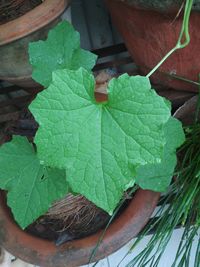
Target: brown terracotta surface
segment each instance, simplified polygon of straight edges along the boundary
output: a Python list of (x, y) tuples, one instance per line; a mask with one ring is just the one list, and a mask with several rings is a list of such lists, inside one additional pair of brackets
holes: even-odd
[[(106, 0), (107, 5), (111, 13), (111, 16), (114, 22), (122, 36), (131, 55), (136, 64), (139, 66), (143, 74), (147, 74), (166, 54), (171, 49), (174, 47), (177, 41), (181, 27), (182, 21), (182, 13), (177, 17), (177, 12), (173, 13), (163, 14), (154, 11), (138, 9), (133, 6), (127, 5), (124, 3), (113, 0)], [(200, 17), (199, 12), (193, 11), (190, 18), (190, 29), (191, 41), (189, 45), (185, 48), (175, 52), (159, 69), (151, 78), (154, 83), (158, 83), (177, 89), (193, 91), (198, 91), (198, 87), (182, 81), (173, 79), (162, 73), (171, 73), (195, 81), (199, 80), (198, 75), (200, 71), (200, 42), (199, 25)]]
[(31, 79), (32, 72), (32, 67), (29, 62), (28, 47), (30, 42), (46, 39), (48, 33), (50, 29), (56, 25), (60, 21), (59, 17), (53, 21), (46, 26), (36, 31), (29, 35), (23, 37), (18, 40), (11, 42), (5, 45), (0, 46), (1, 67), (0, 70), (0, 79), (4, 80), (16, 85), (24, 87), (34, 87), (39, 85)]
[(65, 8), (66, 8), (70, 1), (68, 0), (45, 0), (42, 4), (38, 6), (24, 15), (14, 20), (2, 25), (0, 25), (0, 45), (4, 45), (8, 43), (28, 35), (32, 33), (45, 26), (56, 19), (56, 18), (62, 14)]
[[(153, 10), (161, 12), (166, 13), (166, 11), (169, 13), (177, 13), (177, 10), (181, 9), (183, 4), (183, 0), (151, 0), (153, 1), (147, 0), (113, 0), (115, 1), (122, 2), (140, 9), (146, 9)], [(197, 8), (199, 0), (196, 0), (195, 3), (195, 7), (192, 8), (198, 9)]]
[[(178, 119), (182, 121), (183, 125), (191, 125), (194, 121), (195, 123), (195, 118), (196, 112), (198, 101), (198, 97), (197, 95), (186, 101), (184, 105), (183, 105), (175, 112), (174, 116)], [(199, 115), (199, 121), (200, 119), (200, 113)]]
[(10, 82), (10, 83), (24, 87), (34, 87), (38, 85), (31, 78), (32, 72), (32, 68), (29, 63), (28, 48), (30, 42), (41, 40), (45, 40), (50, 29), (54, 27), (61, 19), (61, 15), (70, 3), (70, 0), (45, 0), (42, 4), (38, 6), (24, 15), (14, 20), (4, 24), (0, 25), (0, 54), (1, 62), (0, 75), (0, 79)]
[[(21, 87), (25, 90), (28, 90), (32, 88), (44, 88), (32, 79), (32, 74), (31, 76), (32, 71), (31, 66), (27, 66), (26, 70), (24, 70), (28, 73), (27, 76), (19, 76), (15, 77), (3, 76), (1, 79), (6, 81), (10, 83), (11, 84), (16, 85)], [(18, 69), (19, 72), (22, 69)], [(16, 72), (15, 73), (17, 76)]]
[[(27, 262), (45, 267), (76, 267), (83, 264), (87, 264), (91, 254), (96, 245), (101, 234), (101, 232), (83, 239), (68, 242), (59, 247), (56, 247), (53, 242), (46, 241), (27, 234), (18, 227), (14, 221), (5, 203), (5, 199), (2, 192), (0, 194), (0, 245), (2, 246), (15, 256)], [(129, 205), (121, 215), (112, 223), (99, 247), (96, 255), (93, 259), (93, 262), (105, 257), (120, 248), (136, 235), (143, 227), (147, 222), (155, 207), (159, 198), (159, 193), (146, 190), (138, 190)]]

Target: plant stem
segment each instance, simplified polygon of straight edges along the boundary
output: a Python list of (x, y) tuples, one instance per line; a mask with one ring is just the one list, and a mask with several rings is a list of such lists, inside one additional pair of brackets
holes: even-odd
[(200, 83), (195, 81), (191, 80), (188, 79), (175, 74), (167, 73), (163, 73), (166, 75), (175, 79), (187, 82), (197, 86), (200, 86)]
[(177, 50), (177, 49), (176, 45), (173, 49), (168, 52), (156, 66), (145, 76), (148, 78), (159, 68), (170, 55)]
[[(145, 76), (148, 78), (160, 67), (169, 56), (177, 50), (185, 47), (189, 44), (190, 40), (189, 29), (189, 20), (191, 12), (193, 1), (194, 0), (186, 0), (186, 3), (184, 11), (184, 16), (182, 26), (177, 43), (174, 48), (171, 49), (157, 65)], [(185, 39), (182, 44), (183, 37)]]

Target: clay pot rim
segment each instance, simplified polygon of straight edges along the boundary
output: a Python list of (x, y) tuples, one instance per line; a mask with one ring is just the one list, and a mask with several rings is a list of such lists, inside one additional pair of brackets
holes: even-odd
[(30, 11), (20, 17), (13, 20), (4, 24), (0, 25), (0, 45), (4, 45), (24, 37), (38, 30), (39, 29), (44, 27), (53, 21), (63, 13), (64, 11), (68, 6), (70, 2), (70, 0), (45, 0), (45, 1)]
[[(13, 219), (9, 209), (6, 204), (2, 192), (0, 192), (0, 242), (2, 246), (15, 256), (27, 262), (45, 267), (57, 267), (55, 266), (64, 267), (69, 266), (74, 267), (88, 263), (90, 256), (98, 241), (102, 231), (100, 231), (93, 235), (80, 239), (68, 242), (58, 247), (56, 247), (54, 243), (28, 234), (19, 228)], [(156, 206), (161, 193), (139, 189), (136, 193), (128, 206), (116, 220), (112, 223), (107, 231), (101, 244), (100, 245), (96, 255), (94, 256), (93, 261), (96, 261), (109, 255), (119, 249), (139, 233), (139, 232), (147, 222)], [(45, 262), (47, 258), (49, 262)]]
[[(125, 0), (112, 0), (112, 1), (116, 2), (115, 1), (122, 3), (131, 7), (137, 9), (149, 12), (151, 12), (151, 11), (160, 13), (164, 15), (167, 14), (177, 14), (178, 11), (181, 7), (181, 5), (175, 4), (170, 7), (166, 9), (152, 8), (154, 7), (150, 8), (144, 7), (144, 4), (140, 3), (142, 4), (134, 3), (129, 3)], [(105, 0), (108, 2), (111, 0), (107, 0)]]
[(192, 97), (188, 100), (181, 106), (177, 109), (173, 116), (178, 119), (180, 120), (184, 118), (186, 114), (187, 114), (191, 113), (191, 109), (193, 114), (194, 112), (195, 114), (197, 104), (198, 102), (198, 95), (196, 95)]

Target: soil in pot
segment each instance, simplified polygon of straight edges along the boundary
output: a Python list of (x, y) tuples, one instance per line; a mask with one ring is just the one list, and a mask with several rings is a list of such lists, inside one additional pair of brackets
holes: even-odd
[(106, 225), (110, 218), (108, 214), (99, 208), (98, 208), (84, 197), (80, 195), (75, 195), (69, 194), (62, 199), (55, 202), (45, 215), (40, 217), (37, 221), (30, 225), (26, 230), (28, 233), (47, 240), (54, 241), (58, 245), (62, 244), (62, 243), (87, 236), (92, 234), (103, 228)]
[[(80, 195), (75, 195), (69, 194), (62, 199), (55, 202), (45, 215), (42, 216), (36, 221), (28, 227), (25, 231), (30, 234), (47, 240), (53, 241), (57, 246), (62, 244), (66, 242), (92, 235), (101, 229), (104, 229), (108, 223), (111, 217), (105, 212), (101, 209), (97, 207), (92, 203), (84, 197)], [(126, 208), (133, 196), (127, 197), (127, 193), (125, 193), (124, 198), (124, 203), (120, 208), (114, 219), (118, 217)]]
[(8, 0), (2, 0), (0, 4), (0, 24), (3, 24), (15, 19), (23, 15), (43, 2), (41, 1), (43, 0), (12, 0), (6, 1)]

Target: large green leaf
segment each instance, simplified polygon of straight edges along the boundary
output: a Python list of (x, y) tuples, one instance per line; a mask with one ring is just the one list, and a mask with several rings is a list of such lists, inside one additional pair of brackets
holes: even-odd
[(165, 134), (166, 138), (166, 144), (164, 148), (163, 157), (161, 163), (155, 164), (148, 164), (144, 166), (141, 166), (137, 169), (136, 182), (141, 188), (161, 192), (165, 191), (169, 185), (171, 181), (177, 161), (176, 154), (176, 149), (183, 143), (185, 139), (184, 134), (182, 127), (181, 122), (172, 117), (171, 117), (167, 123), (164, 127)]
[(37, 146), (38, 156), (43, 160), (46, 165), (58, 168), (66, 168), (67, 172), (67, 179), (73, 191), (82, 194), (92, 201), (98, 206), (111, 213), (116, 206), (122, 195), (123, 191), (133, 184), (135, 171), (136, 166), (151, 163), (160, 162), (163, 152), (163, 148), (166, 142), (164, 133), (163, 126), (170, 117), (170, 108), (168, 102), (164, 99), (156, 94), (151, 88), (149, 81), (146, 77), (130, 77), (125, 74), (117, 79), (113, 79), (109, 84), (108, 95), (109, 100), (104, 103), (96, 103), (94, 96), (95, 81), (92, 75), (82, 68), (77, 71), (64, 70), (60, 70), (53, 73), (53, 82), (47, 89), (40, 93), (30, 106), (30, 109), (40, 126), (36, 135), (35, 142)]
[(64, 197), (63, 196), (68, 192), (68, 188), (64, 171), (47, 168), (43, 165), (41, 165), (39, 160), (36, 155), (32, 145), (28, 142), (26, 138), (15, 136), (12, 141), (3, 145), (0, 149), (0, 188), (8, 190), (7, 200), (8, 198), (8, 204), (11, 208), (16, 220), (23, 229), (40, 216), (46, 212), (54, 200)]
[(80, 48), (80, 38), (79, 33), (75, 31), (72, 25), (68, 21), (63, 21), (57, 25), (54, 29), (50, 30), (46, 41), (41, 41), (33, 42), (29, 44), (29, 54), (30, 62), (33, 68), (32, 78), (39, 83), (46, 87), (51, 83), (52, 76), (52, 72), (59, 69), (66, 69), (64, 68), (75, 70), (79, 68), (79, 67), (83, 67), (88, 70), (91, 70), (95, 64), (97, 56), (87, 51)]

